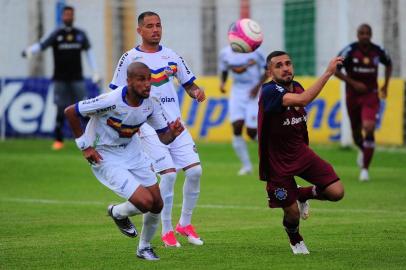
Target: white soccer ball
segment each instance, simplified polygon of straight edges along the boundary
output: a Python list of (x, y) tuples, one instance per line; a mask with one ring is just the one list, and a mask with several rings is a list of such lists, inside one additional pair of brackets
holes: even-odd
[(234, 52), (243, 53), (248, 53), (256, 50), (261, 44), (263, 40), (263, 34), (260, 25), (252, 19), (244, 18), (245, 19), (240, 19), (233, 23), (230, 27), (228, 33), (228, 39), (232, 49)]

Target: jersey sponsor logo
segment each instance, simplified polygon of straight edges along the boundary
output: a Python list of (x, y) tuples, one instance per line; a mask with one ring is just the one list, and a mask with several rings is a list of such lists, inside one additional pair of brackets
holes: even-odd
[(275, 192), (274, 193), (275, 197), (279, 200), (285, 200), (287, 197), (288, 193), (286, 189), (282, 188), (276, 188)]
[(63, 36), (62, 35), (58, 35), (57, 37), (57, 41), (60, 42), (63, 40)]
[(170, 59), (170, 56), (164, 55), (163, 56), (162, 54), (161, 59)]
[(161, 97), (160, 100), (161, 103), (164, 104), (170, 102), (175, 102), (175, 98), (173, 97)]
[(185, 69), (187, 74), (190, 74), (191, 73), (184, 60), (182, 57), (179, 57)]
[(294, 125), (298, 124), (304, 121), (305, 122), (307, 121), (307, 117), (305, 116), (301, 116), (303, 117), (293, 117), (289, 119), (290, 118), (286, 118), (283, 123), (283, 126)]
[(118, 73), (120, 72), (121, 68), (123, 65), (125, 60), (128, 55), (128, 52), (127, 52), (120, 58), (118, 66), (118, 71), (116, 77), (118, 77)]
[(81, 44), (79, 43), (62, 43), (58, 45), (58, 49), (63, 50), (82, 49), (81, 48)]
[(99, 101), (99, 98), (92, 98), (94, 99), (90, 99), (82, 101), (82, 103), (83, 105), (95, 103)]
[(139, 125), (130, 125), (124, 124), (123, 125), (122, 120), (112, 117), (111, 117), (107, 119), (107, 125), (114, 129), (119, 135), (120, 138), (131, 138), (135, 133), (139, 131), (139, 127), (144, 123), (140, 123)]
[(352, 58), (353, 63), (357, 64), (358, 62), (359, 64), (359, 59), (357, 58)]
[(116, 107), (116, 105), (112, 105), (112, 106), (107, 107), (96, 110), (96, 114), (101, 113), (102, 113), (114, 110)]
[(375, 73), (376, 71), (377, 70), (373, 67), (369, 68), (361, 67), (354, 67), (353, 70), (354, 72), (361, 73)]

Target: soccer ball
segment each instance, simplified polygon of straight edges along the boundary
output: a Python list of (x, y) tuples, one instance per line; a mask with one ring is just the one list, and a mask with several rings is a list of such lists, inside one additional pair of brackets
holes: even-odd
[(232, 49), (234, 52), (243, 53), (248, 53), (253, 51), (257, 49), (261, 44), (263, 40), (263, 34), (260, 27), (258, 23), (253, 20), (246, 18), (237, 21), (232, 24), (229, 29), (228, 34), (228, 39)]

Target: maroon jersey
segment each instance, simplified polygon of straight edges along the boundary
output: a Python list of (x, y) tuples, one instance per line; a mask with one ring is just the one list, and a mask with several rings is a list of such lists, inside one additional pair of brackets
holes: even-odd
[[(343, 65), (348, 76), (356, 80), (364, 83), (367, 87), (369, 92), (377, 92), (378, 86), (377, 78), (378, 74), (378, 67), (380, 62), (386, 66), (391, 66), (391, 60), (389, 56), (384, 49), (375, 44), (371, 43), (370, 47), (365, 51), (362, 50), (357, 42), (356, 42), (349, 45), (342, 50), (338, 55), (345, 57)], [(358, 95), (352, 88), (349, 84), (346, 84), (346, 90), (347, 94), (352, 95)]]
[[(306, 112), (303, 107), (284, 107), (282, 104), (283, 97), (288, 91), (280, 85), (273, 81), (263, 85), (261, 92), (259, 103), (258, 123), (259, 161), (259, 166), (260, 180), (269, 181), (286, 176), (297, 175), (307, 166), (315, 154), (308, 146), (309, 141), (306, 122), (307, 118)], [(305, 90), (298, 82), (293, 81), (293, 93), (301, 93)]]

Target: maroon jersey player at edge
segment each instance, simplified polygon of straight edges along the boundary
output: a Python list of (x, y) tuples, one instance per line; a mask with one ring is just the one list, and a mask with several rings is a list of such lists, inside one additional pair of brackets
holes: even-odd
[(342, 73), (339, 68), (335, 75), (346, 83), (346, 102), (352, 130), (352, 134), (354, 142), (360, 150), (358, 157), (357, 162), (361, 169), (359, 180), (364, 181), (369, 180), (368, 170), (373, 154), (375, 145), (374, 138), (375, 127), (379, 109), (378, 85), (377, 80), (379, 63), (385, 64), (385, 79), (384, 84), (381, 89), (381, 97), (386, 99), (387, 93), (387, 89), (392, 69), (392, 64), (389, 55), (380, 47), (371, 42), (372, 30), (368, 24), (363, 24), (358, 27), (357, 33), (358, 41), (349, 45), (340, 52), (339, 55), (345, 57), (343, 64), (346, 74)]
[[(293, 80), (294, 72), (290, 56), (284, 51), (274, 51), (267, 58), (268, 75), (274, 80), (263, 85), (259, 102), (258, 124), (259, 156), (259, 167), (260, 179), (267, 182), (267, 189), (269, 200), (269, 208), (282, 208), (284, 212), (283, 224), (290, 240), (290, 245), (294, 254), (308, 254), (309, 252), (299, 232), (299, 218), (307, 219), (309, 212), (307, 200), (312, 199), (335, 201), (342, 199), (344, 195), (344, 187), (330, 164), (323, 160), (308, 147), (309, 142), (306, 121), (306, 112), (304, 107), (312, 101), (320, 92), (326, 83), (336, 70), (336, 66), (342, 64), (343, 58), (339, 57), (333, 58), (323, 75), (309, 88), (305, 91), (299, 83)], [(293, 176), (298, 176), (313, 184), (313, 186), (303, 187), (298, 187)]]

